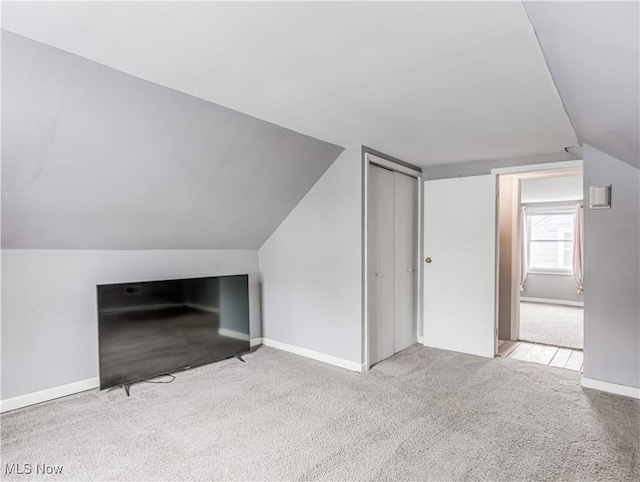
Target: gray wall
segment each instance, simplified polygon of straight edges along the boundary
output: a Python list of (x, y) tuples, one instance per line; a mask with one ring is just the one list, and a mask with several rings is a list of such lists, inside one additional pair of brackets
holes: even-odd
[(586, 144), (584, 150), (584, 185), (586, 193), (590, 185), (612, 185), (612, 209), (600, 210), (585, 209), (584, 227), (585, 231), (585, 285), (584, 304), (585, 308), (584, 331), (584, 376), (591, 379), (634, 387), (640, 387), (640, 171)]
[(179, 92), (148, 82), (3, 30), (2, 39), (2, 248), (84, 249), (258, 249), (340, 153), (343, 149)]
[(521, 294), (521, 298), (534, 298), (554, 300), (558, 301), (583, 302), (583, 295), (576, 295), (573, 291), (578, 287), (573, 275), (553, 275), (547, 274), (529, 273), (525, 285), (524, 290)]
[(262, 336), (257, 250), (344, 149), (122, 73), (66, 52), (2, 31), (2, 400), (77, 382), (92, 382), (98, 375), (96, 284), (231, 274), (249, 274), (249, 307), (252, 338)]
[[(639, 170), (592, 147), (584, 144), (584, 183), (585, 203), (588, 203), (588, 189), (589, 185), (612, 184), (612, 210), (589, 210), (587, 205), (584, 212), (585, 270), (584, 319), (585, 355), (583, 375), (587, 378), (634, 387), (640, 387), (640, 194), (640, 175)], [(492, 167), (514, 166), (575, 159), (574, 155), (559, 155), (554, 156), (527, 158), (489, 162), (479, 162), (476, 166), (468, 163), (427, 168), (424, 174), (428, 178), (458, 177), (490, 172)]]
[(592, 145), (635, 167), (640, 167), (640, 88), (640, 41), (640, 7), (638, 1), (524, 1), (524, 6), (534, 29), (554, 82), (580, 142)]
[(122, 282), (239, 274), (249, 274), (249, 305), (251, 338), (261, 337), (261, 318), (257, 250), (146, 250), (142, 251), (48, 250), (2, 250), (2, 297), (1, 378), (0, 395), (3, 400), (77, 382), (90, 382), (84, 389), (98, 385), (98, 334), (96, 285)]
[(362, 155), (361, 146), (346, 149), (293, 211), (258, 251), (263, 294), (263, 334), (265, 338), (339, 358), (360, 365), (362, 360)]

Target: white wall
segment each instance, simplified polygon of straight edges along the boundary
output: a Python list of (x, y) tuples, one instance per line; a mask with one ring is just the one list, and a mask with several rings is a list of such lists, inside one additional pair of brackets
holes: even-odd
[(250, 318), (251, 338), (261, 337), (261, 322), (257, 250), (178, 250), (134, 251), (56, 250), (12, 250), (2, 249), (2, 296), (1, 357), (2, 367), (1, 396), (3, 400), (98, 377), (98, 335), (96, 293), (96, 285), (129, 281), (237, 274), (249, 273)]
[(263, 338), (272, 340), (358, 364), (362, 363), (362, 149), (358, 145), (343, 152), (291, 213), (259, 250), (259, 257), (263, 297)]
[(532, 179), (523, 179), (521, 185), (521, 203), (527, 203), (550, 202), (562, 202), (582, 200), (583, 196), (582, 175), (572, 175), (572, 176)]

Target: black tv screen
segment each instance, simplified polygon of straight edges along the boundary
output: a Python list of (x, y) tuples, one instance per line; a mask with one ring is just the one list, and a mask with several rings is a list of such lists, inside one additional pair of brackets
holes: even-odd
[(97, 285), (99, 336), (100, 389), (129, 384), (180, 370), (197, 366), (250, 351), (249, 323), (248, 275), (227, 276)]

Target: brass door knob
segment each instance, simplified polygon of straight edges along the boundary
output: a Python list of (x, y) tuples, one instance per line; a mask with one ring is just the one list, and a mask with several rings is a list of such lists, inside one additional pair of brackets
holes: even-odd
[(429, 257), (428, 256), (425, 260), (426, 263), (431, 263), (432, 261), (433, 260)]

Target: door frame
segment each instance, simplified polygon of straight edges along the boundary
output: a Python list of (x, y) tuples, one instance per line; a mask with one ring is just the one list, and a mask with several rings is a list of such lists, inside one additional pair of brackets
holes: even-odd
[[(570, 173), (577, 170), (583, 171), (583, 160), (574, 160), (499, 168), (491, 169), (491, 174), (495, 177), (496, 189), (496, 205), (495, 209), (496, 243), (495, 290), (496, 295), (495, 302), (495, 326), (494, 331), (496, 356), (498, 355), (499, 305), (499, 271), (500, 265), (499, 198), (499, 175), (517, 175), (517, 188), (514, 188), (514, 193), (517, 192), (517, 199), (514, 199), (516, 210), (516, 221), (515, 225), (516, 236), (512, 236), (512, 245), (519, 246), (522, 218), (520, 210), (521, 202), (521, 183), (523, 178), (561, 177), (563, 172)], [(512, 258), (512, 275), (511, 320), (512, 340), (514, 329), (519, 335), (520, 325), (520, 312), (519, 308), (520, 298), (520, 291), (515, 285), (517, 276), (513, 277), (517, 269), (519, 275), (520, 257), (520, 249), (515, 249), (516, 256)]]
[(420, 334), (420, 329), (422, 325), (423, 310), (422, 303), (422, 286), (423, 267), (420, 261), (423, 255), (422, 250), (423, 229), (422, 216), (423, 191), (422, 172), (420, 168), (381, 153), (363, 146), (362, 153), (362, 221), (362, 306), (362, 372), (367, 372), (370, 368), (369, 331), (368, 314), (368, 195), (369, 165), (371, 164), (404, 174), (416, 179), (418, 184), (417, 208), (416, 213), (417, 217), (416, 262), (417, 271), (416, 290), (416, 338), (419, 343), (424, 343)]

